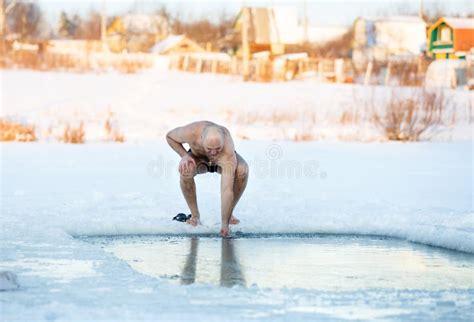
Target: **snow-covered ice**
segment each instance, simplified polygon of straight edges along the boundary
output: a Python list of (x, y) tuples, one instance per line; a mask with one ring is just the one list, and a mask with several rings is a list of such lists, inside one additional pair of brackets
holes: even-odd
[(16, 274), (12, 272), (8, 271), (1, 271), (0, 274), (0, 291), (8, 291), (16, 289), (19, 287)]
[[(178, 286), (167, 280), (148, 276), (135, 271), (126, 262), (81, 238), (85, 236), (111, 236), (144, 234), (185, 235), (196, 233), (217, 235), (220, 225), (219, 176), (209, 174), (197, 178), (198, 194), (203, 226), (195, 228), (170, 220), (175, 213), (187, 210), (180, 192), (177, 171), (178, 158), (163, 141), (121, 145), (100, 143), (81, 145), (65, 145), (54, 143), (1, 143), (1, 172), (0, 267), (17, 275), (20, 289), (0, 293), (1, 319), (6, 321), (25, 320), (31, 321), (54, 320), (264, 320), (269, 321), (330, 319), (471, 320), (474, 307), (472, 287), (406, 288), (397, 289), (363, 287), (349, 290), (274, 288), (256, 286), (225, 288), (209, 285)], [(468, 259), (474, 252), (474, 221), (472, 199), (472, 142), (428, 143), (305, 143), (253, 141), (237, 141), (236, 148), (251, 166), (249, 185), (235, 213), (242, 223), (233, 229), (233, 233), (309, 233), (386, 236), (444, 248), (449, 252), (462, 251)]]

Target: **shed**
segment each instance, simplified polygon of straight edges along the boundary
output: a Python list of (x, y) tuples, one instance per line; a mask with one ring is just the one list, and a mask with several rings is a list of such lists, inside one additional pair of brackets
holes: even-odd
[(416, 56), (421, 54), (426, 48), (426, 22), (417, 16), (389, 16), (387, 17), (381, 17), (371, 18), (361, 17), (355, 20), (354, 25), (353, 57), (354, 61), (365, 61), (369, 60), (384, 61), (388, 60), (390, 56), (394, 56), (401, 55), (405, 56), (409, 55)]
[(285, 45), (292, 45), (300, 43), (302, 40), (300, 28), (298, 26), (298, 16), (296, 8), (281, 6), (279, 7), (246, 7), (242, 9), (236, 19), (234, 26), (236, 30), (240, 31), (243, 24), (244, 10), (247, 14), (248, 24), (248, 40), (251, 53), (262, 51), (269, 51), (274, 54), (280, 54), (284, 52)]
[(428, 46), (429, 55), (436, 59), (464, 59), (469, 50), (474, 47), (474, 18), (464, 18), (440, 17), (428, 30)]

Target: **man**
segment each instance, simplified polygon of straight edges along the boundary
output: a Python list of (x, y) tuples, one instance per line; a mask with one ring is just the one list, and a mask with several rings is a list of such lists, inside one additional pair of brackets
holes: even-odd
[[(233, 210), (245, 190), (248, 179), (248, 166), (244, 159), (235, 151), (233, 141), (229, 131), (224, 127), (208, 121), (199, 121), (174, 129), (167, 133), (166, 139), (171, 148), (178, 153), (181, 158), (179, 165), (180, 181), (180, 186), (191, 213), (191, 217), (186, 223), (196, 226), (199, 222), (200, 215), (198, 210), (194, 175), (210, 172), (216, 172), (221, 174), (221, 228), (220, 233), (222, 237), (227, 237), (229, 233), (229, 225), (239, 224), (239, 220), (233, 216)], [(187, 143), (190, 148), (187, 152), (182, 143)]]

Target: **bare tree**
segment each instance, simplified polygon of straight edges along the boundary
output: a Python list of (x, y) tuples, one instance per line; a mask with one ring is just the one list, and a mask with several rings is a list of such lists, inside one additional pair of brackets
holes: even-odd
[(223, 49), (227, 47), (231, 47), (232, 39), (230, 36), (234, 33), (233, 26), (233, 20), (224, 10), (220, 15), (216, 22), (210, 20), (208, 17), (204, 16), (199, 19), (190, 21), (183, 19), (179, 12), (173, 15), (163, 6), (158, 12), (163, 15), (169, 20), (171, 28), (171, 32), (175, 34), (184, 34), (202, 45), (211, 44), (213, 48)]
[(101, 37), (101, 14), (95, 11), (90, 11), (87, 17), (81, 21), (81, 23), (74, 37), (78, 39), (99, 40)]
[[(6, 22), (9, 32), (15, 33), (22, 39), (27, 39), (34, 38), (38, 36), (40, 32), (40, 26), (42, 17), (42, 13), (39, 6), (36, 2), (17, 2), (12, 8), (6, 17)], [(7, 8), (11, 1), (11, 0), (6, 2)]]
[(59, 34), (63, 37), (68, 38), (73, 37), (76, 31), (77, 27), (76, 23), (80, 23), (79, 17), (76, 14), (75, 19), (73, 19), (69, 18), (66, 12), (62, 11), (60, 15), (59, 22)]

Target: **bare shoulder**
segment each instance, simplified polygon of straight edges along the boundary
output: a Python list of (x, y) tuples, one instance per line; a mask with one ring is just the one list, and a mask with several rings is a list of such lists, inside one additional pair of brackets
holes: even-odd
[(202, 120), (198, 122), (193, 122), (176, 128), (168, 132), (167, 136), (171, 137), (173, 139), (178, 142), (183, 143), (188, 143), (196, 140), (196, 139), (200, 134), (202, 130), (206, 125)]

